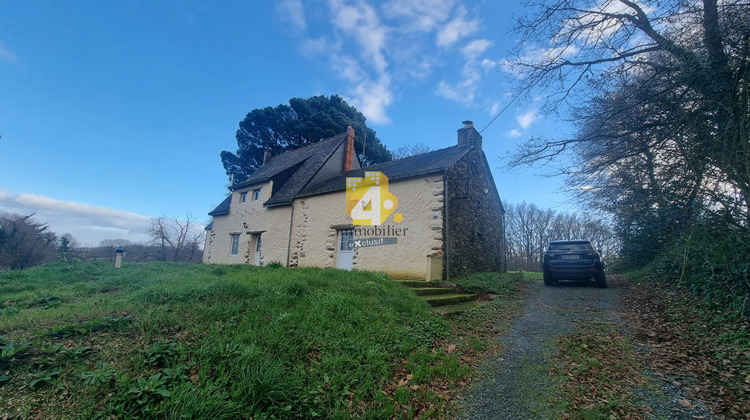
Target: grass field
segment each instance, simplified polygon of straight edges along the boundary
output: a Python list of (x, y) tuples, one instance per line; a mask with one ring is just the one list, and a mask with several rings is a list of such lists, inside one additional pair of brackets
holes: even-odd
[(481, 327), (459, 320), (453, 325), (430, 313), (427, 305), (409, 290), (379, 273), (241, 266), (205, 266), (171, 263), (126, 264), (119, 271), (104, 263), (76, 263), (51, 265), (0, 274), (0, 418), (329, 418), (411, 416), (440, 416), (449, 411), (449, 395), (440, 391), (469, 377), (473, 355), (487, 347), (477, 335), (456, 347), (445, 343), (456, 335), (456, 326), (464, 322), (462, 335)]

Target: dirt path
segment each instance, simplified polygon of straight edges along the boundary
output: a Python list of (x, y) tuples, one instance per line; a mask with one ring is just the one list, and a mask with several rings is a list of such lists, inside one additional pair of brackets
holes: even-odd
[(619, 323), (619, 296), (617, 286), (602, 289), (577, 285), (568, 285), (556, 287), (546, 287), (541, 284), (534, 284), (529, 287), (528, 296), (521, 316), (515, 320), (508, 334), (500, 339), (505, 348), (500, 357), (488, 361), (482, 369), (484, 375), (465, 396), (461, 412), (456, 418), (469, 419), (517, 419), (548, 418), (552, 416), (548, 408), (551, 379), (547, 373), (550, 357), (555, 353), (554, 336), (569, 333), (575, 323), (584, 320), (592, 320), (596, 322)]
[[(554, 340), (558, 336), (571, 333), (576, 323), (607, 324), (624, 329), (620, 308), (624, 288), (619, 281), (610, 282), (610, 287), (606, 289), (580, 284), (568, 284), (556, 287), (546, 287), (541, 284), (530, 284), (522, 313), (514, 322), (508, 334), (498, 338), (505, 347), (499, 357), (488, 360), (480, 369), (483, 376), (465, 391), (457, 419), (542, 419), (559, 417), (551, 403), (554, 384), (549, 374), (550, 361), (557, 351)], [(663, 391), (658, 391), (666, 397), (656, 398), (651, 390), (643, 390), (643, 403), (652, 407), (653, 418), (712, 418), (705, 412), (678, 413), (669, 409), (681, 397), (678, 392), (665, 387)]]

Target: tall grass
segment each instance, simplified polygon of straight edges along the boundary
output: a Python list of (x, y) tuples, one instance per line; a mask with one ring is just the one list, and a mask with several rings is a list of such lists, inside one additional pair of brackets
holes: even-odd
[[(0, 274), (0, 337), (13, 346), (30, 344), (24, 351), (0, 358), (0, 389), (8, 398), (0, 399), (0, 415), (101, 418), (112, 416), (124, 418), (272, 418), (347, 417), (359, 403), (375, 399), (403, 360), (414, 354), (426, 352), (436, 339), (447, 335), (448, 325), (430, 313), (426, 304), (406, 288), (377, 273), (314, 269), (294, 269), (242, 266), (199, 266), (176, 263), (130, 263), (117, 270), (102, 262), (51, 265)], [(39, 374), (48, 379), (29, 385)], [(86, 348), (72, 356), (71, 349)]]

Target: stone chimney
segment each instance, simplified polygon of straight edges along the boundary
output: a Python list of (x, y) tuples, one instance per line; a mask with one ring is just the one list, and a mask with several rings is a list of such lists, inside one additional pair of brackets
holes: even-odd
[(265, 164), (272, 156), (272, 152), (270, 148), (266, 148), (264, 152), (263, 161), (261, 166), (265, 165)]
[(458, 136), (458, 147), (475, 147), (481, 149), (482, 147), (482, 138), (480, 134), (475, 129), (472, 121), (468, 120), (463, 122), (464, 125), (461, 129), (457, 130)]
[(354, 153), (354, 130), (351, 126), (347, 126), (347, 134), (345, 147), (346, 147), (345, 151), (343, 172), (347, 172), (352, 170), (352, 166)]

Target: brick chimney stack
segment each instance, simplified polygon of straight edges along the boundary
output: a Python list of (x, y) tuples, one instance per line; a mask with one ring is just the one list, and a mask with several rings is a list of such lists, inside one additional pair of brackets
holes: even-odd
[(344, 166), (343, 171), (347, 172), (352, 170), (352, 166), (354, 153), (354, 130), (351, 126), (347, 126), (347, 134), (345, 147)]
[(264, 152), (263, 161), (261, 166), (265, 165), (265, 164), (272, 156), (272, 152), (270, 148), (266, 148)]
[(481, 136), (474, 127), (473, 122), (469, 120), (463, 122), (464, 125), (461, 129), (457, 130), (458, 136), (458, 147), (476, 147), (480, 149), (482, 148), (482, 138)]

